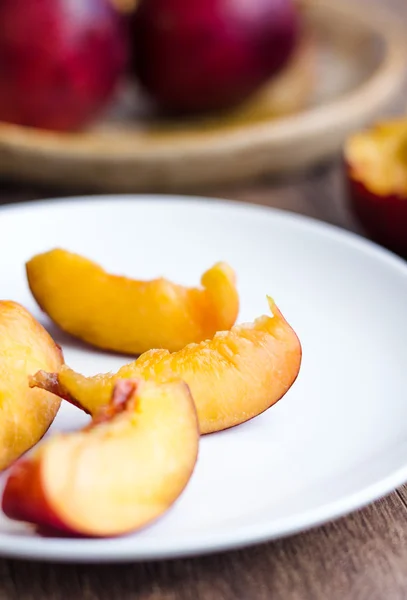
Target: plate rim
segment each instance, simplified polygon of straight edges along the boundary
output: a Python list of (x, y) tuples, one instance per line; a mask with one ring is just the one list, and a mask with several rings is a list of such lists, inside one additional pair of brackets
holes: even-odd
[(160, 204), (179, 203), (210, 207), (214, 206), (226, 208), (231, 206), (237, 210), (262, 212), (266, 214), (273, 214), (275, 218), (291, 221), (294, 226), (314, 229), (320, 234), (336, 237), (346, 244), (356, 245), (360, 249), (369, 253), (375, 253), (382, 259), (386, 259), (405, 270), (407, 266), (407, 261), (391, 250), (381, 245), (363, 233), (357, 232), (340, 225), (288, 209), (217, 196), (208, 196), (196, 194), (142, 192), (112, 193), (95, 192), (75, 195), (51, 196), (42, 199), (26, 200), (20, 200), (6, 204), (0, 204), (0, 214), (14, 211), (19, 212), (20, 208), (38, 210), (46, 206), (53, 208), (63, 206), (68, 207), (83, 204), (99, 203), (106, 204), (113, 202), (155, 203)]
[[(406, 464), (353, 493), (311, 509), (282, 518), (246, 525), (222, 534), (200, 534), (199, 539), (193, 542), (179, 538), (176, 550), (167, 542), (158, 549), (154, 548), (154, 541), (138, 547), (137, 542), (133, 545), (122, 544), (126, 537), (97, 540), (68, 539), (64, 538), (52, 539), (0, 533), (0, 556), (5, 558), (62, 563), (120, 563), (176, 559), (224, 552), (266, 543), (308, 531), (353, 513), (388, 495), (407, 481), (407, 457)], [(21, 202), (0, 207), (0, 223), (3, 213), (26, 213), (30, 208), (34, 211), (52, 207), (56, 211), (61, 207), (74, 210), (80, 204), (90, 205), (96, 202), (107, 205), (123, 201), (135, 204), (184, 204), (206, 208), (216, 207), (223, 210), (229, 209), (265, 215), (315, 235), (323, 236), (367, 254), (393, 268), (407, 279), (407, 262), (392, 252), (359, 234), (336, 225), (307, 216), (277, 208), (218, 198), (180, 195), (142, 194), (94, 194), (81, 196), (70, 196)]]

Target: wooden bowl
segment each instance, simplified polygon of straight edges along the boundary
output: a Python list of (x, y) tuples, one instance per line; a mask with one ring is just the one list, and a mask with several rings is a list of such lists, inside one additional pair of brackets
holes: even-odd
[(122, 90), (117, 103), (103, 120), (84, 132), (63, 134), (0, 123), (0, 176), (14, 179), (104, 192), (189, 191), (210, 186), (251, 179), (267, 174), (308, 167), (337, 153), (348, 135), (380, 114), (401, 88), (406, 70), (407, 51), (404, 30), (398, 22), (384, 11), (371, 7), (367, 10), (342, 0), (303, 0), (302, 5), (305, 22), (304, 38), (290, 64), (282, 74), (242, 108), (214, 118), (165, 122), (158, 120), (140, 93), (129, 85)]

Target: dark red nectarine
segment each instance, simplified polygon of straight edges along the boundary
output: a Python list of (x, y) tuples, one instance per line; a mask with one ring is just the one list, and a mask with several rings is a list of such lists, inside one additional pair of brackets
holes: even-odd
[(124, 19), (108, 0), (0, 0), (0, 120), (22, 125), (57, 130), (71, 130), (81, 128), (94, 118), (110, 99), (117, 83), (125, 68), (128, 52), (127, 30)]
[(134, 16), (133, 27), (134, 70), (144, 87), (163, 109), (178, 112), (198, 112), (229, 108), (242, 102), (281, 69), (287, 62), (296, 44), (299, 34), (299, 16), (293, 0), (177, 0), (141, 0)]
[(401, 255), (407, 256), (407, 120), (400, 119), (379, 123), (368, 130), (356, 133), (349, 138), (345, 147), (345, 160), (346, 182), (350, 207), (360, 222), (372, 239)]

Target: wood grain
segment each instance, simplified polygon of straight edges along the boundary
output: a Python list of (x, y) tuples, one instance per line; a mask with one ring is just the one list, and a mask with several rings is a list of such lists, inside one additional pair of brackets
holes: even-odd
[(87, 565), (83, 566), (56, 565), (9, 561), (0, 561), (0, 598), (27, 600), (50, 598), (57, 600), (79, 598), (90, 600), (130, 599), (151, 600), (294, 600), (378, 600), (388, 598), (392, 600), (404, 600), (407, 587), (407, 535), (405, 507), (396, 493), (388, 498), (360, 512), (318, 529), (284, 540), (245, 550), (196, 559), (181, 560), (169, 562), (108, 566)]
[[(0, 560), (0, 599), (25, 600), (44, 599), (61, 600), (77, 598), (88, 600), (132, 599), (153, 600), (354, 600), (406, 599), (407, 585), (407, 486), (381, 501), (357, 513), (321, 528), (277, 542), (225, 554), (187, 560), (114, 566), (67, 566)], [(265, 182), (252, 188), (211, 190), (212, 195), (271, 206), (311, 216), (354, 231), (360, 231), (346, 206), (340, 164), (331, 164), (314, 172), (299, 174), (295, 179)], [(51, 196), (54, 191), (47, 189), (35, 190), (4, 184), (0, 191), (0, 199), (3, 203)]]
[[(407, 593), (407, 485), (396, 492), (361, 511), (320, 528), (283, 540), (235, 552), (186, 560), (114, 566), (69, 566), (32, 563), (25, 561), (0, 560), (0, 600), (70, 600), (75, 598), (83, 600), (371, 600), (405, 600)], [(316, 171), (300, 174), (288, 180), (265, 180), (252, 188), (230, 187), (209, 191), (211, 195), (277, 207), (318, 218), (348, 229), (361, 232), (346, 206), (340, 164), (330, 164)], [(45, 188), (35, 189), (3, 183), (0, 187), (0, 204), (56, 195), (54, 190)], [(404, 0), (386, 0), (387, 4), (407, 17), (407, 6)], [(358, 0), (367, 4), (371, 0)], [(60, 189), (58, 195), (65, 195)]]

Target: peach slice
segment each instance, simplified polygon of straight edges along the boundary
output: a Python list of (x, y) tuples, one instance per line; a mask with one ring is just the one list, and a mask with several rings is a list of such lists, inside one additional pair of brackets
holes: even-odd
[(165, 350), (152, 350), (144, 354), (136, 361), (122, 367), (116, 375), (109, 374), (87, 377), (78, 374), (64, 366), (58, 374), (38, 373), (31, 383), (53, 392), (81, 406), (91, 415), (108, 402), (116, 379), (136, 377), (165, 381), (174, 377), (184, 380), (189, 386), (197, 408), (201, 433), (205, 434), (232, 427), (259, 415), (283, 397), (297, 378), (301, 362), (301, 346), (298, 338), (273, 301), (268, 299), (273, 317), (262, 316), (253, 323), (233, 327), (231, 331), (217, 333), (212, 340), (190, 345), (178, 352), (172, 354)]
[(137, 380), (118, 381), (115, 385), (110, 404), (96, 414), (91, 425), (78, 432), (54, 435), (38, 447), (32, 454), (15, 465), (7, 481), (2, 502), (2, 509), (8, 517), (67, 532), (94, 537), (116, 536), (138, 530), (160, 517), (177, 500), (189, 481), (197, 459), (199, 439), (198, 421), (194, 404), (186, 384), (175, 381), (161, 385)]
[(407, 257), (407, 119), (396, 119), (377, 123), (367, 130), (358, 132), (349, 137), (344, 148), (346, 177), (350, 207), (368, 234), (377, 242), (402, 255)]
[(0, 424), (0, 471), (6, 468), (41, 439), (53, 421), (60, 405), (60, 399), (44, 390), (29, 388), (28, 377), (41, 369), (58, 371), (63, 361), (62, 352), (45, 330), (23, 306), (11, 301), (0, 301)]
[(217, 330), (231, 328), (235, 322), (239, 308), (239, 299), (233, 270), (226, 263), (218, 263), (202, 276), (202, 288), (186, 288), (162, 278), (149, 281), (138, 281), (106, 273), (100, 266), (81, 256), (58, 248), (32, 258), (26, 266), (30, 289), (39, 305), (57, 325), (67, 332), (97, 347), (129, 354), (140, 354), (152, 348), (165, 348), (171, 351), (179, 350), (189, 343), (212, 337)]

